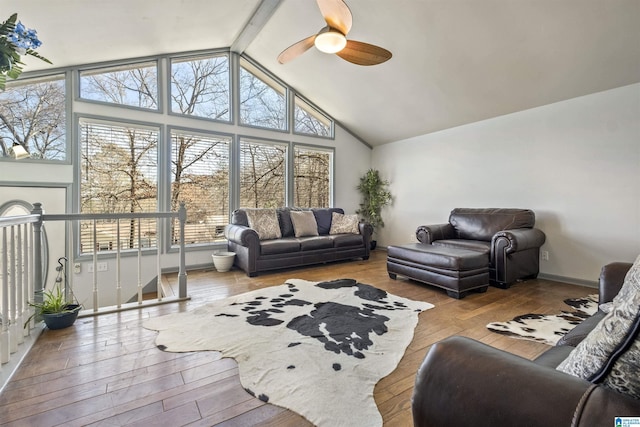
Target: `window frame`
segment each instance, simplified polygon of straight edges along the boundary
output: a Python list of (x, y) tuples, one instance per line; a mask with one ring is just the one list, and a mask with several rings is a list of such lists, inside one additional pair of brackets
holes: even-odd
[(295, 163), (296, 149), (299, 148), (305, 150), (325, 152), (330, 154), (329, 173), (329, 194), (328, 199), (329, 207), (334, 207), (335, 197), (335, 151), (335, 147), (331, 147), (309, 144), (293, 142), (291, 145), (291, 149), (290, 174), (291, 178), (288, 183), (290, 186), (291, 199), (287, 201), (289, 206), (295, 206), (294, 202), (295, 194), (294, 196), (295, 186)]
[[(291, 110), (291, 122), (292, 124), (291, 129), (293, 135), (306, 136), (331, 140), (335, 140), (335, 120), (333, 119), (314, 104), (298, 93), (292, 91)], [(296, 116), (295, 112), (297, 105), (296, 100), (298, 99), (305, 104), (317, 114), (327, 119), (329, 123), (329, 135), (325, 136), (312, 133), (308, 133), (296, 131)]]
[[(165, 102), (164, 95), (161, 89), (162, 74), (161, 65), (162, 57), (158, 56), (151, 57), (139, 58), (132, 60), (122, 60), (111, 62), (92, 64), (85, 66), (78, 67), (75, 71), (76, 76), (74, 101), (93, 104), (104, 105), (111, 107), (130, 109), (161, 114), (165, 112), (164, 109)], [(107, 101), (103, 101), (85, 98), (82, 97), (82, 72), (94, 72), (99, 75), (99, 70), (103, 70), (108, 73), (110, 69), (125, 68), (136, 68), (135, 65), (147, 63), (155, 63), (156, 73), (157, 108), (148, 108), (125, 104), (120, 104)]]
[(65, 156), (64, 160), (48, 159), (35, 159), (31, 157), (19, 160), (15, 159), (10, 156), (4, 157), (0, 157), (0, 162), (11, 162), (48, 164), (67, 165), (72, 165), (74, 161), (74, 155), (73, 144), (75, 140), (75, 134), (73, 124), (72, 101), (72, 95), (71, 72), (67, 70), (53, 70), (46, 72), (37, 72), (23, 73), (19, 79), (7, 81), (6, 87), (27, 85), (31, 82), (54, 80), (56, 76), (61, 76), (60, 80), (64, 81), (65, 99), (65, 117), (64, 121), (65, 131), (65, 135), (64, 150)]
[[(291, 108), (290, 95), (291, 91), (290, 87), (264, 68), (247, 56), (243, 55), (238, 58), (236, 67), (233, 73), (236, 79), (237, 83), (234, 88), (236, 92), (234, 100), (236, 100), (234, 108), (238, 126), (249, 128), (260, 129), (274, 132), (285, 133), (291, 133)], [(274, 87), (260, 79), (261, 75), (282, 87), (284, 91), (283, 95), (285, 112), (284, 117), (285, 125), (283, 129), (279, 129), (256, 125), (247, 124), (242, 122), (241, 109), (241, 68), (247, 68), (242, 66), (245, 61), (249, 67), (257, 72), (257, 74), (248, 69), (247, 70), (268, 86)]]
[[(166, 110), (168, 115), (192, 120), (201, 120), (214, 123), (230, 124), (234, 123), (236, 112), (234, 107), (235, 103), (234, 92), (234, 62), (232, 56), (228, 50), (223, 50), (220, 49), (211, 51), (186, 53), (167, 55), (166, 60), (165, 72), (166, 78), (166, 101), (162, 103), (166, 104)], [(228, 63), (228, 72), (229, 102), (228, 108), (229, 112), (229, 119), (225, 120), (185, 114), (173, 110), (171, 97), (172, 89), (172, 65), (174, 60), (204, 58), (216, 56), (226, 56)]]

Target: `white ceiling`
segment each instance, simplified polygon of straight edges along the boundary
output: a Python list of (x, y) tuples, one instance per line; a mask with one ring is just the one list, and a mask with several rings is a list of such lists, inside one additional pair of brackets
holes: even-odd
[[(353, 27), (347, 38), (379, 45), (391, 51), (394, 57), (386, 63), (370, 67), (357, 66), (313, 49), (283, 66), (276, 61), (277, 54), (294, 42), (316, 33), (325, 23), (314, 0), (283, 0), (245, 49), (247, 54), (312, 101), (369, 144), (378, 145), (613, 88), (640, 82), (640, 0), (345, 0), (353, 13)], [(157, 54), (231, 46), (260, 4), (260, 0), (34, 0), (28, 1), (0, 0), (0, 9), (8, 13), (17, 12), (24, 25), (36, 29), (44, 45), (38, 50), (58, 67)], [(48, 65), (29, 59), (26, 71), (44, 69)]]

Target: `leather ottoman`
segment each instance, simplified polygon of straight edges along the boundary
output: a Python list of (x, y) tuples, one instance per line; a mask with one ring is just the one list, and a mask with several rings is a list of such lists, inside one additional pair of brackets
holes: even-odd
[(395, 280), (398, 274), (417, 281), (445, 289), (450, 297), (458, 299), (463, 298), (470, 291), (485, 292), (489, 284), (489, 253), (457, 248), (434, 246), (430, 244), (416, 243), (405, 245), (388, 247), (387, 268), (389, 276)]

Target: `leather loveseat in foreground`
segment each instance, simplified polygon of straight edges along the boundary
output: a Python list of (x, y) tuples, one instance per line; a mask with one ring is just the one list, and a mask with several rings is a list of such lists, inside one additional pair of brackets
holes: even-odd
[[(266, 271), (355, 258), (368, 259), (370, 254), (370, 241), (373, 229), (369, 223), (357, 222), (355, 215), (345, 215), (342, 208), (315, 208), (309, 209), (284, 207), (275, 209), (257, 209), (241, 208), (233, 212), (231, 223), (225, 227), (225, 236), (228, 240), (228, 250), (236, 253), (234, 265), (242, 269), (250, 277)], [(262, 234), (250, 226), (251, 217), (256, 217), (254, 222), (266, 229)], [(336, 218), (345, 221), (342, 225), (336, 223)], [(295, 225), (301, 223), (309, 227), (300, 226), (296, 229)], [(295, 220), (304, 216), (304, 220)]]
[[(524, 426), (547, 427), (591, 426), (595, 427), (619, 425), (613, 421), (618, 417), (640, 417), (640, 400), (602, 385), (556, 370), (572, 351), (606, 315), (599, 310), (595, 315), (581, 323), (554, 346), (533, 361), (528, 360), (465, 337), (456, 336), (448, 338), (436, 344), (430, 349), (417, 374), (412, 403), (414, 422), (415, 427), (439, 426)], [(627, 263), (613, 263), (603, 267), (600, 279), (600, 303), (609, 302), (617, 295), (631, 265)], [(629, 329), (626, 340), (638, 340), (638, 320)]]

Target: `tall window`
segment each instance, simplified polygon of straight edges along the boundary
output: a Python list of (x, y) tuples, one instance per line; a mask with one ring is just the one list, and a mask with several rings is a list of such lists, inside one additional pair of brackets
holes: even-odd
[(247, 61), (242, 59), (240, 70), (240, 122), (241, 124), (277, 130), (287, 130), (287, 118), (286, 88)]
[(31, 158), (63, 161), (67, 159), (66, 130), (66, 107), (65, 78), (63, 74), (40, 79), (19, 80), (8, 84), (6, 90), (0, 93), (0, 148), (2, 157), (10, 157), (10, 148), (15, 144), (22, 146), (29, 154)]
[[(224, 227), (228, 223), (229, 201), (229, 151), (232, 137), (212, 135), (201, 135), (190, 132), (171, 130), (171, 150), (172, 154), (171, 163), (171, 211), (177, 211), (180, 202), (184, 202), (187, 212), (187, 222), (185, 228), (185, 242), (190, 243), (208, 243), (225, 239), (223, 235)], [(173, 230), (174, 242), (177, 241), (177, 222), (174, 222)]]
[(80, 71), (80, 98), (148, 109), (158, 109), (158, 78), (157, 63), (154, 61), (92, 70)]
[(331, 199), (331, 184), (333, 152), (325, 149), (296, 146), (294, 149), (294, 175), (293, 179), (294, 191), (294, 205), (300, 207), (329, 207)]
[(223, 121), (230, 121), (230, 85), (229, 60), (228, 55), (181, 58), (171, 59), (171, 112)]
[[(80, 185), (81, 213), (132, 213), (157, 211), (158, 190), (157, 185), (157, 162), (159, 129), (127, 124), (111, 123), (82, 119), (80, 123), (80, 139), (81, 161), (80, 168), (81, 180)], [(156, 246), (155, 220), (129, 221), (120, 231), (121, 249), (131, 249), (140, 246)], [(117, 246), (117, 227), (115, 223), (107, 222), (100, 223), (95, 243), (93, 239), (92, 224), (83, 222), (81, 226), (81, 246), (83, 252), (92, 252), (94, 247), (98, 250), (114, 250)]]
[(286, 202), (286, 169), (287, 145), (249, 140), (241, 140), (240, 147), (240, 207), (268, 208), (284, 206)]
[(306, 102), (297, 96), (295, 97), (294, 116), (294, 129), (295, 133), (326, 137), (332, 137), (332, 121), (328, 117), (321, 113)]

